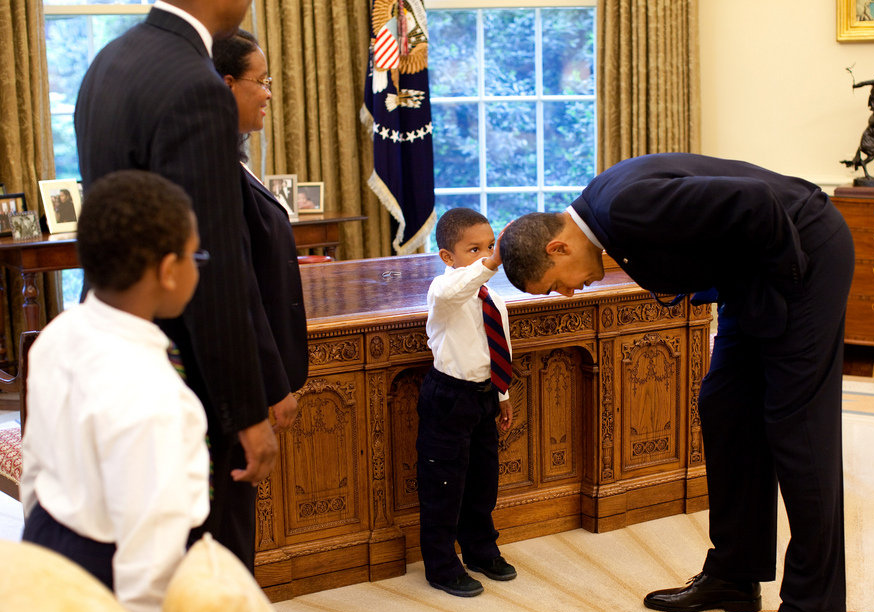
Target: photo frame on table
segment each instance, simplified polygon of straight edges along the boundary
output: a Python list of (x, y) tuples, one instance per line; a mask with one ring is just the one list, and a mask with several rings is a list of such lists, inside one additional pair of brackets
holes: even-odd
[(324, 213), (324, 182), (306, 182), (304, 183), (298, 183), (297, 192), (297, 198), (298, 212), (301, 214), (316, 213)]
[(14, 240), (39, 240), (42, 236), (42, 231), (40, 227), (38, 217), (36, 211), (22, 211), (24, 212), (9, 213), (9, 219), (11, 227), (12, 236)]
[(874, 7), (870, 1), (864, 0), (837, 0), (837, 42), (874, 41)]
[(26, 199), (24, 193), (19, 193), (7, 194), (4, 192), (0, 197), (0, 236), (9, 236), (13, 235), (10, 214), (23, 213), (26, 209)]
[(76, 231), (78, 218), (81, 210), (82, 198), (78, 181), (74, 179), (39, 180), (39, 186), (43, 209), (50, 234)]
[(297, 197), (297, 175), (293, 174), (285, 174), (281, 175), (266, 175), (263, 182), (274, 195), (281, 205), (285, 208), (290, 220), (295, 220), (298, 218)]

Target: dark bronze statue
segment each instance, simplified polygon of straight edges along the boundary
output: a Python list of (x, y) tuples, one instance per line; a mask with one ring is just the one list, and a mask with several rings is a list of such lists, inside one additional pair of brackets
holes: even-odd
[(874, 157), (874, 79), (853, 84), (853, 89), (865, 86), (871, 86), (868, 101), (868, 108), (873, 112), (868, 120), (868, 125), (862, 134), (859, 146), (852, 160), (842, 160), (841, 163), (856, 170), (861, 167), (864, 173), (864, 177), (858, 177), (854, 179), (854, 186), (874, 187), (874, 178), (869, 173), (867, 169), (867, 165)]

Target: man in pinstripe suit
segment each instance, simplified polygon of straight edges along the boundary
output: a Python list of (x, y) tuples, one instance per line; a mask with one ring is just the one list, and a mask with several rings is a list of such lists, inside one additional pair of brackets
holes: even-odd
[[(257, 295), (252, 290), (255, 279), (248, 251), (239, 175), (236, 103), (229, 89), (215, 71), (211, 59), (212, 40), (235, 32), (252, 0), (171, 0), (155, 3), (146, 20), (107, 45), (94, 60), (82, 82), (74, 117), (84, 190), (100, 176), (119, 169), (133, 168), (153, 171), (182, 186), (190, 194), (199, 224), (202, 246), (211, 253), (210, 264), (203, 269), (199, 289), (181, 318), (158, 322), (179, 348), (187, 381), (207, 409), (214, 493), (210, 515), (204, 526), (252, 568), (254, 564), (254, 484), (268, 476), (279, 448), (269, 421), (253, 323), (264, 312), (250, 307)], [(279, 428), (290, 426), (294, 397), (290, 396), (273, 407)]]

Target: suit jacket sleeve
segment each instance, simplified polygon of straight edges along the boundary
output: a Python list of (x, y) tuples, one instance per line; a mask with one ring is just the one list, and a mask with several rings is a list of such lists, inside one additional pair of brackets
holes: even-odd
[(263, 387), (249, 299), (250, 271), (243, 253), (245, 238), (237, 154), (237, 108), (232, 95), (219, 79), (200, 80), (176, 96), (157, 124), (150, 152), (149, 167), (185, 188), (192, 200), (198, 223), (202, 247), (211, 253), (210, 263), (201, 270), (201, 279), (194, 297), (183, 315), (211, 402), (225, 432), (240, 431), (267, 418), (267, 404)]
[(723, 249), (722, 259), (742, 261), (753, 261), (766, 278), (785, 296), (798, 290), (807, 267), (807, 257), (801, 247), (799, 233), (780, 202), (776, 193), (766, 181), (741, 177), (694, 177), (653, 178), (635, 182), (617, 195), (610, 209), (610, 220), (615, 234), (642, 245), (663, 249), (666, 245), (686, 249)]

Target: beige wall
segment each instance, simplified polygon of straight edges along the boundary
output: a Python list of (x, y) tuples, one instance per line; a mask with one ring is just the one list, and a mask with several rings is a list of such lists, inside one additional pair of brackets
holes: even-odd
[[(820, 185), (830, 193), (834, 185), (850, 183), (854, 174), (837, 162), (853, 157), (870, 114), (866, 106), (870, 87), (852, 89), (852, 78), (845, 68), (853, 65), (857, 82), (874, 79), (874, 43), (836, 43), (836, 0), (700, 0), (701, 67), (702, 77), (702, 154), (747, 160), (779, 172), (800, 176)], [(874, 161), (868, 170), (874, 174)]]

